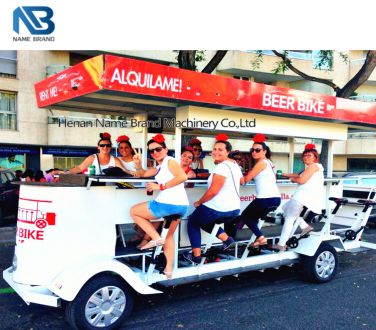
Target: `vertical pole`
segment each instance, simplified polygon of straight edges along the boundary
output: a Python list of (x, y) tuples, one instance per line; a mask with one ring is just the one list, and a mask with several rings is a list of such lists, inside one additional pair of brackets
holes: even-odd
[[(147, 141), (148, 129), (147, 127), (143, 127), (142, 130), (142, 141), (141, 145), (142, 151), (142, 167), (145, 169), (147, 169)], [(145, 113), (141, 114), (140, 115), (140, 120), (145, 121), (147, 120), (147, 114)], [(145, 126), (147, 126), (146, 124)]]
[(328, 152), (327, 169), (327, 177), (332, 177), (333, 173), (333, 157), (334, 159), (333, 150), (333, 142), (334, 141), (330, 140), (328, 142)]
[(182, 144), (182, 129), (177, 127), (175, 129), (175, 159), (176, 159), (179, 164), (180, 162), (180, 155)]
[(294, 138), (288, 138), (289, 146), (289, 152), (288, 169), (288, 173), (293, 173), (293, 168), (294, 170), (293, 164), (294, 166)]

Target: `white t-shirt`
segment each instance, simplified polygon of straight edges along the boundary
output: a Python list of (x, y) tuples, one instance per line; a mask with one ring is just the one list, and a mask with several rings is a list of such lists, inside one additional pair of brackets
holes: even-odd
[(256, 186), (256, 198), (268, 198), (281, 197), (278, 187), (276, 183), (276, 174), (274, 170), (274, 166), (272, 162), (267, 159), (262, 160), (266, 163), (266, 168), (259, 173), (254, 179)]
[(129, 171), (135, 172), (136, 170), (135, 162), (133, 160), (129, 162), (124, 161), (123, 159), (119, 158), (119, 159), (121, 162), (124, 168)]
[[(184, 186), (184, 182), (173, 187), (160, 191), (155, 201), (162, 203), (168, 204), (179, 205), (189, 205), (188, 198)], [(166, 156), (163, 160), (161, 164), (157, 166), (158, 172), (155, 178), (158, 184), (164, 184), (174, 178), (174, 176), (171, 172), (168, 167), (168, 161), (175, 158), (168, 156)]]
[(323, 166), (318, 163), (314, 164), (320, 169), (312, 175), (310, 179), (303, 184), (299, 184), (292, 198), (292, 199), (296, 200), (305, 206), (310, 210), (318, 214), (324, 209), (324, 201), (323, 197), (324, 193), (324, 183)]
[(216, 166), (211, 174), (208, 179), (208, 187), (211, 186), (214, 174), (220, 175), (226, 177), (225, 182), (220, 191), (210, 200), (202, 204), (208, 207), (217, 211), (224, 212), (240, 209), (240, 199), (239, 194), (240, 180), (243, 175), (238, 165), (230, 161), (224, 161)]
[(94, 165), (96, 170), (95, 171), (95, 175), (104, 175), (103, 170), (109, 168), (116, 167), (115, 160), (115, 159), (111, 154), (109, 163), (108, 163), (104, 165), (98, 163), (98, 158), (97, 154), (94, 154), (94, 160), (92, 164), (93, 165)]

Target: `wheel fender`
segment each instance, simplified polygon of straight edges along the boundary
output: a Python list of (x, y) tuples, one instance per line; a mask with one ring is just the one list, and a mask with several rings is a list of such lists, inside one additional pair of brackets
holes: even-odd
[(307, 238), (301, 239), (297, 248), (294, 249), (294, 252), (304, 255), (308, 256), (312, 256), (314, 255), (321, 244), (324, 241), (332, 246), (337, 249), (344, 250), (344, 246), (339, 236), (333, 235), (312, 235), (312, 234)]
[(89, 279), (98, 274), (104, 272), (113, 272), (120, 276), (136, 291), (141, 294), (152, 294), (163, 293), (152, 288), (143, 282), (139, 276), (126, 265), (114, 259), (105, 258), (101, 259), (96, 258), (95, 260), (87, 261), (82, 261), (74, 264), (67, 268), (56, 277), (54, 279), (48, 287), (48, 289), (58, 296), (67, 301), (72, 301), (81, 289)]

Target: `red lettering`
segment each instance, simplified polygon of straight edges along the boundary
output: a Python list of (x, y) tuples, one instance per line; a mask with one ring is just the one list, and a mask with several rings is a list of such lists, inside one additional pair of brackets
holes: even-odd
[(21, 228), (17, 227), (16, 232), (16, 236), (19, 238), (31, 239), (36, 240), (44, 240), (44, 231), (42, 230), (33, 230)]

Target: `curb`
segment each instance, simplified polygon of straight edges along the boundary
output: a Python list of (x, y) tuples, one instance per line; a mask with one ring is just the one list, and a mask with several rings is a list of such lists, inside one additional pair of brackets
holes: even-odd
[(16, 227), (4, 227), (0, 228), (0, 245), (6, 244), (9, 243), (15, 243), (16, 229)]

